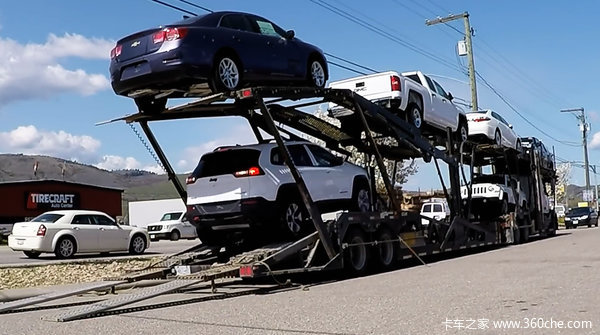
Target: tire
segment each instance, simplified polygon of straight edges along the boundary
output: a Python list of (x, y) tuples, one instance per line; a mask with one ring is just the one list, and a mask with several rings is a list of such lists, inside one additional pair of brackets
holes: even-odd
[(463, 120), (462, 119), (459, 123), (458, 128), (455, 135), (455, 138), (457, 142), (456, 144), (459, 145), (464, 142), (468, 141), (468, 127), (467, 123)]
[(196, 231), (198, 236), (198, 239), (201, 241), (202, 245), (213, 246), (222, 246), (224, 245), (224, 241), (213, 231), (209, 228), (204, 228), (196, 227)]
[(588, 223), (587, 227), (590, 228), (592, 227), (591, 221), (590, 223)]
[(308, 62), (307, 73), (307, 80), (310, 86), (321, 88), (325, 88), (326, 78), (325, 67), (322, 61), (318, 59), (313, 58)]
[(501, 205), (500, 210), (500, 214), (503, 215), (508, 213), (508, 202), (505, 197), (505, 199), (503, 199)]
[[(397, 245), (395, 242), (390, 242), (395, 239), (395, 238), (389, 229), (383, 226), (377, 233), (377, 241), (381, 241), (375, 246), (375, 252), (377, 260), (377, 264), (380, 269), (385, 270), (392, 268), (396, 261)], [(381, 242), (382, 241), (391, 241), (389, 242)]]
[(180, 235), (181, 236), (179, 231), (177, 230), (173, 230), (170, 235), (170, 240), (172, 241), (176, 241), (180, 239)]
[(363, 180), (358, 180), (360, 181), (356, 181), (353, 187), (352, 206), (352, 210), (363, 212), (369, 212), (371, 205), (371, 200), (369, 188), (367, 182)]
[(23, 252), (28, 258), (35, 259), (39, 258), (41, 252), (33, 251), (23, 251)]
[(285, 235), (292, 237), (298, 237), (303, 235), (308, 229), (308, 214), (302, 202), (299, 197), (285, 198), (281, 203), (280, 210), (280, 220), (282, 229)]
[(135, 234), (132, 238), (130, 242), (129, 249), (129, 253), (134, 255), (138, 255), (144, 253), (144, 252), (147, 247), (147, 242), (144, 236), (140, 234)]
[(519, 244), (521, 242), (520, 239), (520, 230), (518, 227), (515, 229), (513, 229), (513, 243), (511, 244)]
[(496, 129), (494, 136), (493, 143), (500, 146), (502, 145), (502, 136), (499, 130), (500, 129)]
[(217, 57), (213, 66), (213, 70), (210, 82), (210, 85), (214, 93), (222, 92), (235, 91), (241, 87), (242, 79), (241, 77), (242, 71), (241, 65), (236, 56), (225, 54)]
[(350, 246), (346, 249), (344, 255), (345, 259), (345, 267), (348, 272), (354, 275), (360, 275), (365, 273), (368, 268), (370, 257), (370, 247), (363, 243), (367, 242), (363, 230), (357, 227), (350, 227), (348, 230), (344, 239), (345, 243), (352, 244), (358, 244), (354, 246)]
[(153, 97), (143, 97), (134, 99), (135, 102), (140, 112), (144, 114), (157, 114), (161, 112), (166, 108), (167, 98), (154, 99)]
[(407, 114), (407, 121), (416, 128), (420, 130), (423, 126), (423, 114), (420, 108), (417, 104), (412, 103), (408, 105), (406, 116)]
[(529, 227), (525, 228), (522, 228), (520, 234), (520, 243), (527, 243), (529, 240)]
[(67, 258), (71, 258), (76, 252), (76, 243), (73, 238), (69, 236), (65, 236), (60, 238), (57, 242), (55, 247), (54, 252), (57, 258), (61, 258), (62, 259)]

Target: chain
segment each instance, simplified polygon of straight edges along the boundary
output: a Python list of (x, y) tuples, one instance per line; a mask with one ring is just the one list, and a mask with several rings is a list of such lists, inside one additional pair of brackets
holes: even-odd
[(164, 166), (155, 153), (132, 123), (128, 123), (128, 124), (134, 133), (145, 147), (147, 151), (148, 151), (150, 155), (155, 161), (158, 165), (165, 173), (167, 172)]

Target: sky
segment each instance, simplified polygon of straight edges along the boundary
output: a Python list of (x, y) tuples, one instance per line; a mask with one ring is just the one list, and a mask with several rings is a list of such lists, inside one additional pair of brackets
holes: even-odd
[[(583, 107), (590, 127), (588, 142), (590, 164), (600, 164), (600, 104), (597, 100), (599, 87), (595, 80), (600, 76), (600, 45), (597, 41), (600, 22), (595, 16), (600, 10), (600, 1), (582, 0), (574, 7), (571, 1), (388, 0), (374, 1), (342, 0), (252, 1), (162, 0), (199, 14), (206, 12), (185, 3), (193, 3), (212, 10), (231, 10), (255, 13), (273, 21), (285, 29), (293, 29), (298, 37), (333, 55), (379, 71), (393, 70), (400, 71), (421, 70), (437, 80), (460, 101), (471, 101), (465, 58), (457, 56), (456, 43), (464, 38), (463, 20), (432, 26), (425, 25), (425, 20), (468, 11), (473, 32), (474, 68), (492, 89), (479, 78), (477, 82), (479, 108), (496, 110), (509, 121), (520, 136), (536, 136), (556, 152), (557, 161), (575, 161), (570, 182), (584, 185), (584, 170), (576, 166), (583, 161), (582, 137), (576, 116), (559, 110)], [(144, 169), (161, 172), (156, 162), (129, 125), (123, 121), (99, 126), (95, 123), (137, 112), (132, 99), (116, 95), (112, 90), (108, 71), (110, 51), (118, 39), (135, 32), (181, 20), (183, 13), (149, 0), (58, 1), (22, 0), (0, 2), (0, 153), (42, 154), (94, 165), (106, 169)], [(253, 143), (254, 139), (246, 120), (232, 118), (214, 118), (156, 122), (149, 124), (177, 173), (191, 172), (201, 155), (220, 145)], [(420, 172), (411, 178), (404, 188), (411, 190), (439, 189), (432, 165), (419, 162)], [(353, 77), (355, 73), (330, 64), (330, 81)], [(182, 102), (170, 101), (169, 106)]]

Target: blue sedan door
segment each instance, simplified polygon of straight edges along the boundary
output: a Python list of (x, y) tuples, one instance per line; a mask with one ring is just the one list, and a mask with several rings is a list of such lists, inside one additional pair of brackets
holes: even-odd
[(254, 25), (255, 29), (260, 35), (261, 44), (260, 47), (264, 49), (266, 57), (264, 59), (265, 65), (263, 74), (270, 76), (277, 77), (282, 79), (296, 77), (300, 72), (300, 56), (296, 40), (286, 38), (286, 32), (275, 24), (263, 18), (256, 16), (250, 16), (250, 22)]

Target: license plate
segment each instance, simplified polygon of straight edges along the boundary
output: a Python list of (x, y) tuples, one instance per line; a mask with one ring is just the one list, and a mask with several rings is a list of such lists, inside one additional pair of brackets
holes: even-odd
[(573, 224), (578, 224), (578, 220), (574, 220), (576, 221), (573, 221)]
[(24, 240), (17, 240), (17, 244), (19, 245), (23, 245), (24, 244)]
[(150, 235), (150, 238), (154, 239), (156, 236), (157, 235)]

